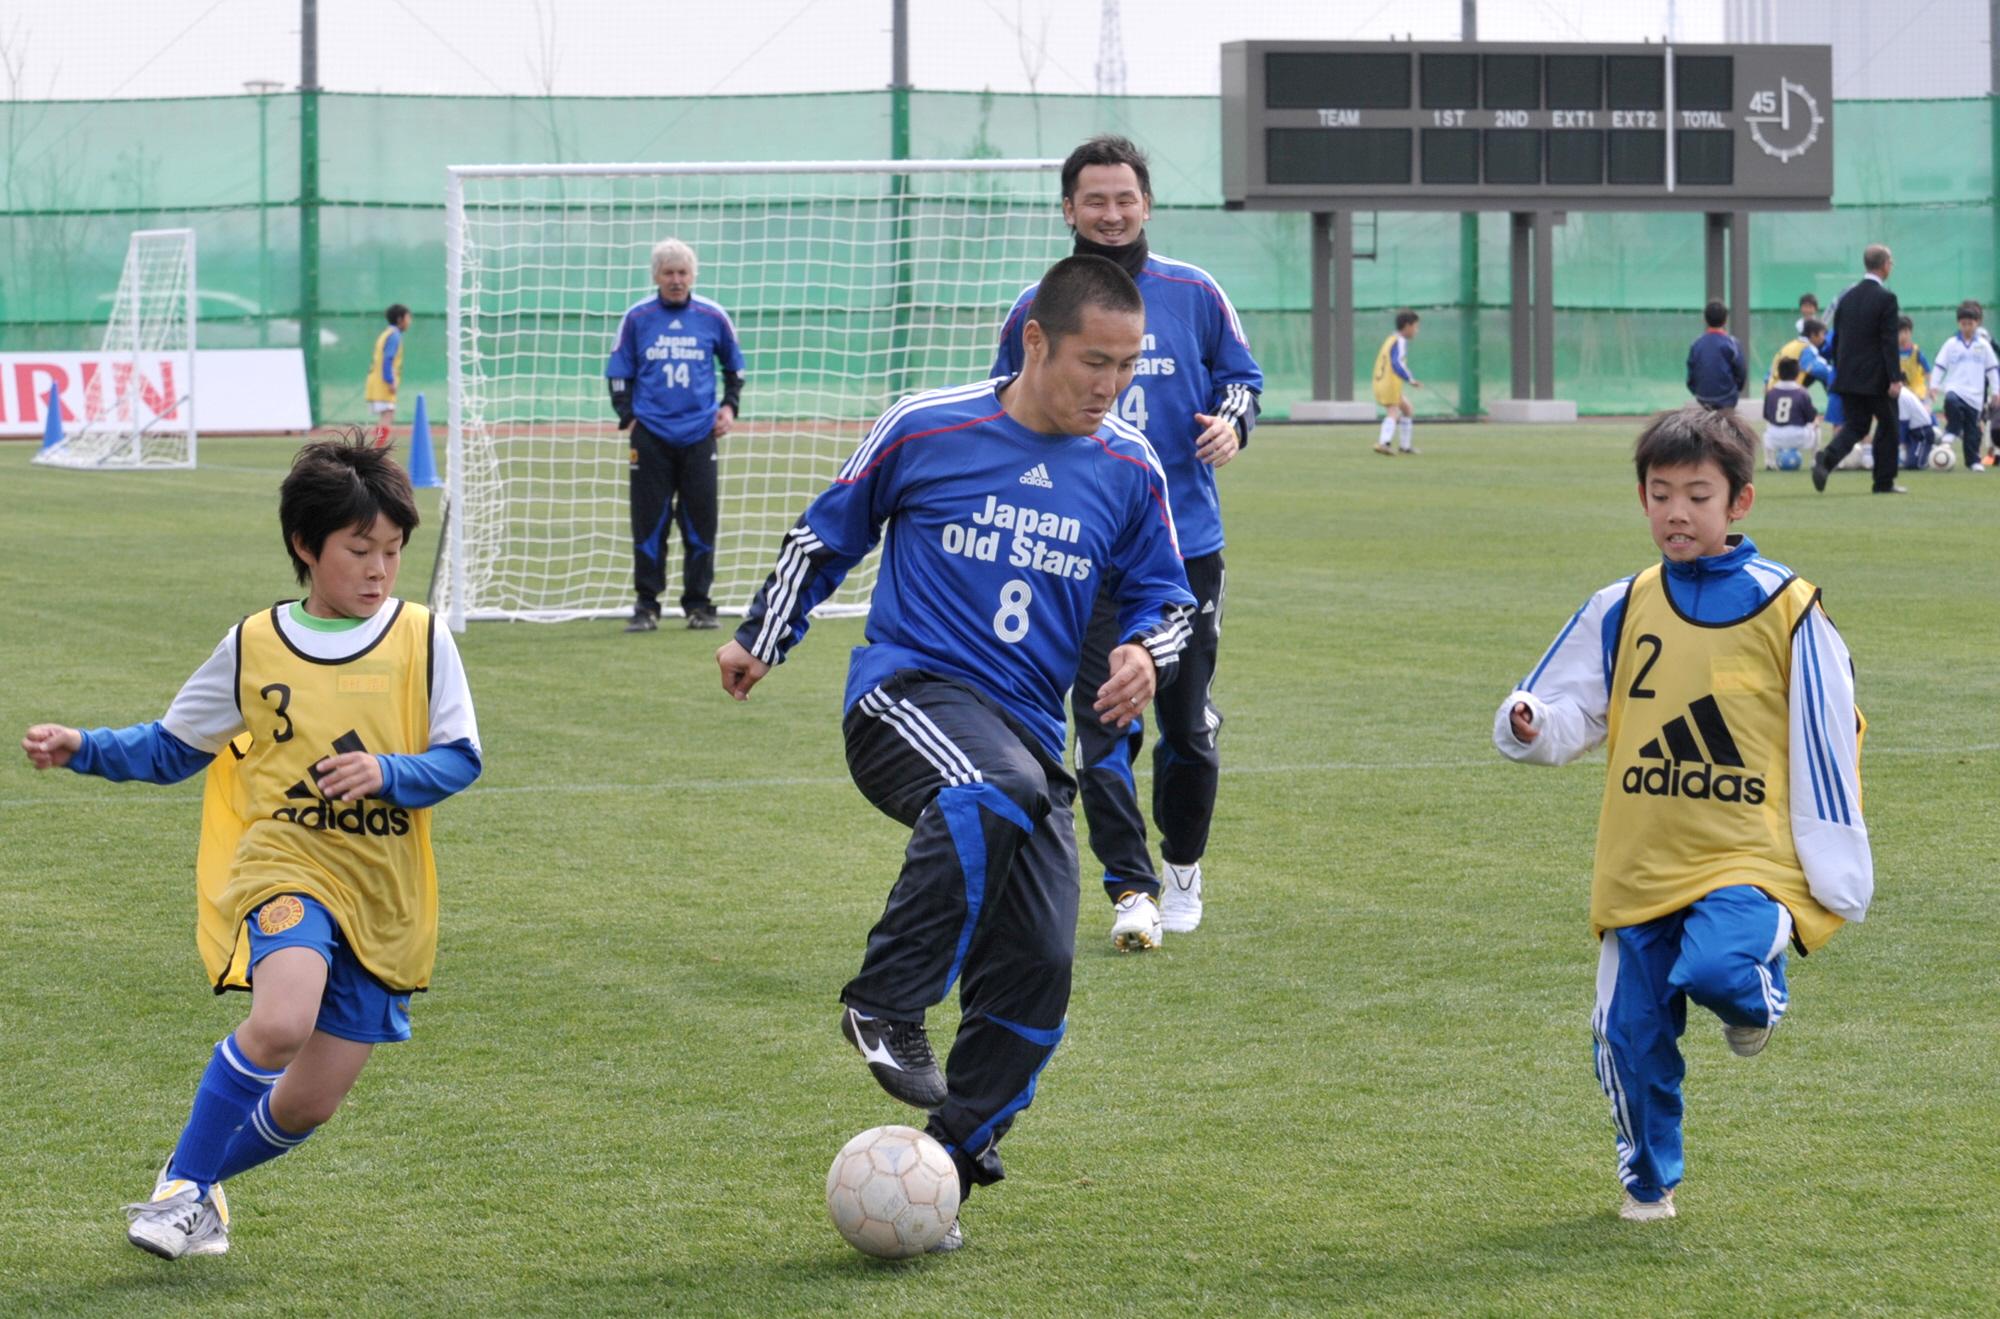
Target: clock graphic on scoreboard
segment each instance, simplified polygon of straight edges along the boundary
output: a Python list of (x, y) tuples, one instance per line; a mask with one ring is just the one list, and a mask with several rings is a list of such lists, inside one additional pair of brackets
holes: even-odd
[(1760, 149), (1784, 164), (1804, 155), (1817, 141), (1824, 121), (1817, 101), (1806, 87), (1782, 77), (1778, 91), (1765, 90), (1753, 93), (1749, 105), (1750, 112), (1744, 118), (1753, 140)]

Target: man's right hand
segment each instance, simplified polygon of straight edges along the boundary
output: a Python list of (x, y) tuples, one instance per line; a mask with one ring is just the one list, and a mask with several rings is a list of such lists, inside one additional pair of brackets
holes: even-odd
[(1532, 710), (1526, 702), (1517, 702), (1510, 713), (1510, 727), (1517, 741), (1524, 745), (1532, 744), (1539, 737), (1539, 730), (1532, 724)]
[(750, 690), (770, 671), (770, 666), (752, 655), (733, 638), (717, 650), (716, 656), (720, 671), (723, 690), (737, 701), (747, 701)]

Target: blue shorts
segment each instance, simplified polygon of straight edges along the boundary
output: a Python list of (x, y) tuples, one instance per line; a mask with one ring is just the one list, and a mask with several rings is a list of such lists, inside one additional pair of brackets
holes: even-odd
[(303, 894), (284, 894), (269, 900), (253, 911), (245, 922), (250, 936), (253, 991), (256, 963), (273, 951), (289, 947), (307, 947), (319, 953), (328, 965), (328, 976), (315, 1028), (339, 1038), (362, 1043), (402, 1042), (410, 1039), (409, 994), (391, 991), (361, 965), (343, 939), (335, 918), (322, 904)]

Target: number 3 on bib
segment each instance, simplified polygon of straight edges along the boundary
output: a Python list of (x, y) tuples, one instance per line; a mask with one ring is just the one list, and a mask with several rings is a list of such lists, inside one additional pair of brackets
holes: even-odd
[(993, 628), (999, 639), (1009, 644), (1017, 644), (1027, 636), (1030, 626), (1027, 610), (1033, 598), (1031, 589), (1026, 581), (1014, 578), (1003, 585), (999, 593), (999, 608), (993, 619)]
[(1120, 418), (1145, 433), (1149, 417), (1144, 387), (1135, 385), (1128, 388), (1117, 409)]

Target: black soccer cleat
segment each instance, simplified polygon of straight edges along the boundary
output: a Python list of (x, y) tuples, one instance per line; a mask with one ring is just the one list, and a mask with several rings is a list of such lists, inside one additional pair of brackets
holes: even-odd
[(840, 1030), (867, 1062), (875, 1078), (885, 1091), (902, 1103), (927, 1111), (941, 1105), (948, 1094), (945, 1082), (921, 1023), (869, 1017), (848, 1006), (843, 1011)]
[(717, 613), (713, 608), (696, 606), (688, 611), (686, 627), (691, 630), (716, 630), (720, 626)]
[(641, 603), (635, 607), (633, 614), (624, 629), (625, 633), (635, 633), (657, 631), (659, 614), (657, 608)]

